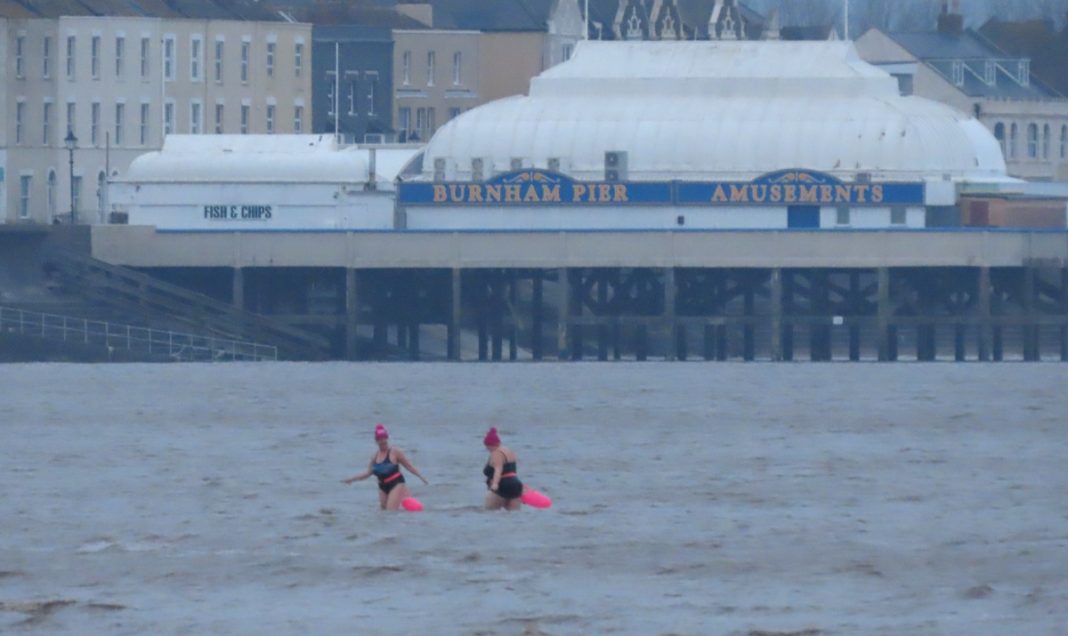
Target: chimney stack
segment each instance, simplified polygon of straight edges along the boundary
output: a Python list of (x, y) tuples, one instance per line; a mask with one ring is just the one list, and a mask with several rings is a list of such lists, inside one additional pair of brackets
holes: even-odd
[(959, 0), (952, 0), (952, 9), (950, 9), (950, 3), (944, 0), (942, 4), (942, 13), (938, 16), (937, 29), (939, 33), (951, 35), (960, 35), (963, 31), (963, 18), (959, 8)]

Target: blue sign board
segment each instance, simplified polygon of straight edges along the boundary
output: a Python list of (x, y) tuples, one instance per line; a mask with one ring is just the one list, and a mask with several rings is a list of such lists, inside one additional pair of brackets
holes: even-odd
[(750, 182), (678, 182), (677, 187), (677, 202), (681, 205), (786, 206), (795, 205), (828, 206), (865, 206), (924, 205), (924, 185), (920, 183), (875, 183), (845, 182), (825, 173), (801, 170), (783, 170), (764, 175)]
[(561, 173), (529, 169), (500, 174), (484, 182), (400, 183), (398, 197), (402, 204), (538, 206), (543, 205), (595, 205), (672, 204), (672, 188), (670, 182), (592, 182), (576, 181)]
[(721, 206), (865, 206), (924, 205), (924, 183), (897, 183), (844, 182), (828, 174), (804, 170), (783, 170), (769, 173), (749, 182), (596, 182), (576, 181), (563, 174), (535, 169), (526, 169), (501, 174), (483, 182), (400, 183), (398, 195), (400, 203), (418, 205), (509, 206), (590, 206), (666, 205)]

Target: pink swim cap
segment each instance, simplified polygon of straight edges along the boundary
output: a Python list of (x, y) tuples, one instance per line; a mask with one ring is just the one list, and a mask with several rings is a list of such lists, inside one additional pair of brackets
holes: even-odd
[(499, 446), (501, 442), (500, 438), (495, 427), (491, 427), (484, 437), (484, 444), (487, 446)]
[(389, 437), (387, 429), (380, 423), (375, 426), (374, 436), (376, 440), (385, 439)]

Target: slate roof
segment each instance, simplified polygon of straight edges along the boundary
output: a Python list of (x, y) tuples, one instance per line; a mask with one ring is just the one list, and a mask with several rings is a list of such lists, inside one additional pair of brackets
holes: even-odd
[(53, 19), (66, 16), (123, 16), (173, 18), (277, 21), (283, 18), (255, 0), (0, 0), (0, 17)]
[[(948, 79), (952, 79), (953, 60), (965, 62), (964, 86), (957, 87), (968, 96), (1013, 99), (1047, 99), (1061, 96), (1056, 91), (1032, 77), (1026, 87), (1015, 80), (1015, 60), (1019, 58), (1000, 49), (971, 29), (958, 33), (928, 32), (911, 33), (907, 32), (891, 32), (886, 35), (924, 63)], [(997, 75), (994, 85), (988, 84), (982, 79), (986, 60), (995, 60), (1004, 62), (997, 67)]]

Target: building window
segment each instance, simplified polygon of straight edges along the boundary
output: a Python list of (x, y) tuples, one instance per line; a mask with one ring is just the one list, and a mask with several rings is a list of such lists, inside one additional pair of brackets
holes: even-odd
[(1038, 156), (1038, 127), (1035, 123), (1028, 124), (1027, 133), (1027, 156), (1031, 159), (1036, 159)]
[(409, 107), (404, 107), (398, 109), (398, 131), (401, 132), (406, 140), (410, 136), (411, 128), (411, 111)]
[(116, 77), (120, 79), (123, 75), (124, 67), (125, 38), (120, 36), (121, 37), (116, 37), (115, 44), (115, 69)]
[(1025, 87), (1029, 85), (1030, 74), (1029, 69), (1029, 59), (1018, 60), (1017, 69), (1017, 80), (1020, 85)]
[(566, 44), (568, 45), (564, 45), (563, 50), (562, 57), (562, 61), (566, 61), (570, 59), (574, 47), (570, 44)]
[(175, 103), (169, 100), (164, 106), (164, 135), (168, 135), (173, 134), (175, 122)]
[(174, 69), (175, 41), (173, 37), (169, 37), (164, 40), (163, 54), (164, 58), (164, 79), (168, 81), (173, 81), (174, 77)]
[(48, 218), (53, 220), (57, 215), (57, 194), (56, 189), (57, 183), (56, 172), (50, 169), (48, 173), (47, 182), (47, 206)]
[(47, 146), (51, 145), (51, 130), (52, 106), (52, 102), (44, 102), (42, 113), (42, 145)]
[(460, 115), (462, 111), (460, 108), (454, 107), (449, 109), (448, 113), (448, 117), (450, 121), (454, 119)]
[(249, 79), (249, 69), (250, 51), (251, 43), (243, 40), (241, 47), (241, 67), (240, 78), (242, 83), (247, 83)]
[(150, 62), (150, 39), (146, 37), (142, 37), (140, 47), (140, 77), (143, 79), (147, 79), (149, 74)]
[(1005, 134), (1005, 125), (1001, 122), (997, 122), (994, 127), (994, 135), (1000, 145), (1003, 155), (1007, 154)]
[(1018, 126), (1016, 123), (1012, 123), (1010, 127), (1010, 134), (1008, 148), (1008, 155), (1010, 159), (1015, 159), (1017, 154)]
[(453, 60), (453, 79), (452, 77), (453, 84), (458, 86), (462, 84), (462, 53), (458, 51), (454, 53)]
[(125, 104), (119, 102), (115, 107), (115, 130), (114, 141), (116, 146), (121, 146), (124, 142)]
[(402, 58), (402, 83), (405, 85), (409, 85), (411, 80), (411, 51), (404, 51)]
[(274, 77), (274, 66), (276, 46), (276, 42), (268, 42), (266, 46), (266, 73), (268, 77)]
[(101, 40), (100, 36), (93, 36), (91, 39), (91, 77), (94, 79), (100, 79), (100, 46)]
[(215, 108), (215, 134), (223, 134), (224, 109), (224, 104), (220, 103), (216, 103)]
[(196, 82), (201, 81), (202, 59), (202, 40), (200, 36), (194, 36), (191, 38), (190, 59), (190, 75), (191, 81)]
[(427, 123), (426, 132), (423, 137), (424, 140), (428, 139), (436, 130), (436, 108), (431, 107), (427, 109)]
[(302, 73), (303, 53), (304, 46), (302, 42), (295, 43), (294, 60), (295, 77), (300, 77)]
[(901, 206), (893, 206), (891, 209), (891, 217), (890, 221), (892, 225), (902, 225), (906, 224), (907, 217), (906, 212), (906, 208)]
[(224, 48), (225, 44), (223, 40), (216, 40), (215, 44), (214, 59), (214, 81), (220, 84), (223, 80), (223, 70)]
[(848, 226), (850, 223), (850, 208), (846, 206), (840, 206), (836, 208), (836, 224), (842, 226)]
[(194, 101), (190, 105), (190, 134), (201, 134), (201, 103)]
[(90, 140), (90, 144), (94, 146), (99, 145), (99, 131), (101, 111), (101, 106), (99, 102), (93, 102), (91, 106), (91, 117)]
[(241, 109), (240, 134), (248, 134), (249, 130), (250, 110), (250, 105), (242, 104)]
[(348, 113), (351, 115), (357, 114), (356, 101), (358, 79), (354, 78), (349, 81), (348, 102)]
[(72, 132), (76, 130), (76, 102), (68, 102), (66, 109), (66, 129)]
[(266, 132), (272, 135), (275, 131), (275, 125), (274, 127), (275, 119), (276, 107), (273, 103), (266, 106)]
[(987, 60), (984, 65), (984, 79), (985, 83), (991, 86), (995, 85), (996, 81), (996, 76), (997, 66), (995, 61)]
[(1050, 152), (1052, 141), (1052, 136), (1050, 124), (1045, 124), (1043, 127), (1042, 150), (1042, 158), (1046, 160), (1050, 159)]
[(20, 101), (16, 105), (16, 117), (15, 138), (16, 144), (22, 144), (24, 139), (23, 133), (25, 117), (25, 103)]
[(416, 114), (415, 135), (417, 139), (422, 140), (426, 139), (426, 108), (417, 108)]
[(434, 51), (429, 51), (427, 54), (427, 86), (433, 86), (435, 83), (435, 62), (436, 56)]
[(67, 79), (72, 80), (75, 78), (76, 58), (75, 59), (76, 47), (76, 40), (75, 36), (68, 36), (67, 39), (66, 64), (66, 75)]
[(140, 108), (139, 135), (139, 145), (146, 146), (148, 141), (150, 114), (150, 104), (146, 103), (141, 103)]
[(1068, 125), (1063, 125), (1061, 129), (1060, 140), (1060, 158), (1064, 159), (1068, 158)]
[(368, 108), (367, 113), (371, 116), (375, 116), (375, 98), (377, 81), (378, 81), (377, 75), (369, 77), (367, 89), (368, 91), (367, 95), (368, 99)]
[(32, 184), (32, 176), (26, 175), (21, 175), (20, 178), (19, 217), (23, 219), (29, 218), (30, 214), (30, 200)]
[(15, 45), (15, 77), (22, 80), (25, 76), (25, 61), (24, 56), (25, 36), (16, 36)]
[(51, 76), (51, 70), (52, 38), (46, 35), (43, 39), (43, 52), (42, 61), (43, 65), (42, 70), (42, 75), (44, 79), (49, 79)]
[(303, 129), (303, 106), (299, 105), (294, 105), (294, 133), (301, 133)]

